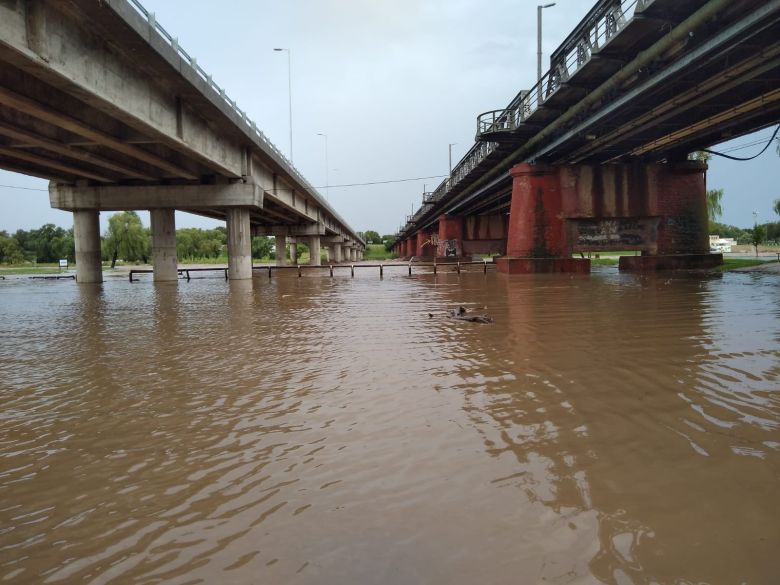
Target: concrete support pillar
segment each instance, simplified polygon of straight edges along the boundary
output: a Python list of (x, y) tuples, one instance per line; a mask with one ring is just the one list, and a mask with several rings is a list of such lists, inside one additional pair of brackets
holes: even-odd
[(321, 262), (320, 253), (321, 253), (320, 236), (316, 234), (316, 236), (309, 236), (309, 242), (310, 260), (309, 264), (315, 266), (320, 266)]
[(276, 260), (276, 266), (285, 266), (287, 263), (287, 259), (286, 236), (281, 235), (277, 235), (275, 238)]
[(439, 218), (438, 235), (438, 244), (436, 254), (438, 256), (462, 256), (463, 220), (461, 217), (443, 215)]
[(333, 243), (332, 246), (332, 261), (336, 263), (342, 262), (342, 248), (340, 243)]
[(150, 210), (152, 242), (152, 256), (154, 276), (154, 281), (174, 281), (178, 280), (175, 217), (175, 210), (171, 208)]
[(249, 209), (239, 207), (230, 207), (226, 209), (227, 231), (229, 278), (235, 280), (252, 279), (251, 241)]
[(362, 249), (358, 251), (358, 261), (362, 261), (364, 256), (364, 252)]
[(102, 283), (101, 244), (99, 226), (99, 212), (92, 210), (73, 211), (76, 269), (77, 267), (77, 281), (81, 283)]
[(289, 244), (290, 248), (290, 255), (291, 263), (293, 264), (297, 264), (298, 262), (297, 246), (297, 242), (296, 242)]

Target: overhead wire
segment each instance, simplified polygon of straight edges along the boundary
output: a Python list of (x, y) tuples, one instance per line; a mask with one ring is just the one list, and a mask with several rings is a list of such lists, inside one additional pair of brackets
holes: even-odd
[(778, 125), (775, 130), (773, 134), (769, 140), (761, 151), (755, 155), (751, 157), (736, 157), (726, 154), (722, 152), (713, 151), (708, 149), (703, 149), (703, 151), (709, 154), (726, 158), (730, 160), (739, 161), (749, 161), (754, 159), (762, 155), (771, 145), (777, 136), (780, 131), (780, 125)]

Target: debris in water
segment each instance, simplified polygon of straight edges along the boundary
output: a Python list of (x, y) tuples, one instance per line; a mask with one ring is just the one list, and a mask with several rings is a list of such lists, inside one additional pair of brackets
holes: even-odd
[(486, 315), (482, 314), (467, 315), (466, 307), (460, 306), (458, 308), (450, 312), (450, 318), (471, 322), (486, 324), (494, 322), (492, 318)]

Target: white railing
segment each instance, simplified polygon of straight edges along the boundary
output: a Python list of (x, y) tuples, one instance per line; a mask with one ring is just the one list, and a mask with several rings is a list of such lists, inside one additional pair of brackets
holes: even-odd
[[(172, 36), (156, 19), (154, 13), (147, 10), (139, 0), (129, 0), (130, 4), (170, 46), (181, 57), (185, 60), (201, 79), (207, 83), (219, 96), (222, 101), (238, 116), (251, 131), (257, 139), (283, 161), (288, 168), (290, 174), (303, 186), (312, 193), (317, 195), (326, 207), (329, 208), (324, 197), (309, 182), (283, 153), (267, 138), (254, 121), (250, 120), (246, 112), (237, 106), (236, 101), (229, 98), (224, 89), (214, 82), (212, 75), (207, 73), (198, 63), (196, 59), (180, 46), (177, 38)], [(344, 220), (337, 215), (334, 210), (329, 209), (339, 220), (345, 228), (350, 229)]]

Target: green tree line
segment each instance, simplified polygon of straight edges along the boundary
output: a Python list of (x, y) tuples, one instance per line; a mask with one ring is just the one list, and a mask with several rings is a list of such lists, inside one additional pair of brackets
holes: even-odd
[[(75, 245), (72, 229), (65, 230), (52, 224), (45, 224), (41, 228), (29, 230), (18, 230), (12, 234), (0, 230), (0, 264), (21, 264), (27, 262), (53, 263), (64, 257), (75, 262)], [(151, 258), (151, 233), (149, 228), (144, 227), (138, 214), (134, 210), (113, 214), (109, 219), (107, 229), (101, 238), (102, 258), (113, 266), (120, 260), (128, 262), (149, 262)], [(223, 226), (212, 229), (184, 228), (176, 230), (177, 255), (180, 260), (217, 259), (227, 256), (227, 230)], [(257, 259), (266, 258), (272, 255), (273, 239), (261, 236), (252, 238), (252, 256)]]

